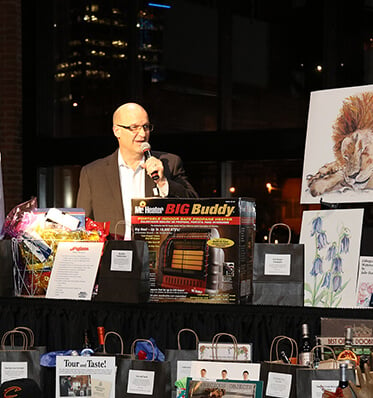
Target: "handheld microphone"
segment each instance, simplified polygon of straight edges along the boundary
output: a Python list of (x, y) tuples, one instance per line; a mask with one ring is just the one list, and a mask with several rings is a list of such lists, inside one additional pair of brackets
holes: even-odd
[[(141, 148), (145, 157), (146, 160), (150, 158), (152, 155), (150, 150), (151, 148), (150, 144), (147, 142), (143, 142), (141, 146)], [(153, 181), (157, 181), (159, 178), (159, 176), (158, 171), (153, 171), (151, 174)]]

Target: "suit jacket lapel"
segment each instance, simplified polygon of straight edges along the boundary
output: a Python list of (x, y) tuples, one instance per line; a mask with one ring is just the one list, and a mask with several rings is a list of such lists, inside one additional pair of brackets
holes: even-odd
[(115, 212), (121, 215), (120, 219), (124, 220), (124, 214), (123, 210), (122, 197), (120, 183), (119, 171), (118, 162), (118, 149), (107, 159), (106, 169), (105, 171), (107, 179), (111, 192), (108, 192), (108, 205), (112, 206), (115, 210)]

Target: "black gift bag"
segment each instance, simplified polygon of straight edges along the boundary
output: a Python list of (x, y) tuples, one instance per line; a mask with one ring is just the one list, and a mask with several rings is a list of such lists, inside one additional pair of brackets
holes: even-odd
[[(116, 384), (115, 395), (116, 398), (126, 398), (130, 397), (143, 398), (171, 398), (171, 378), (170, 361), (154, 361), (155, 353), (154, 347), (151, 340), (137, 339), (132, 343), (131, 350), (131, 359), (118, 359), (117, 364)], [(135, 347), (137, 342), (144, 341), (150, 343), (153, 348), (153, 360), (141, 360), (135, 359)], [(146, 387), (146, 392), (142, 393), (139, 391), (135, 392), (129, 392), (131, 376), (137, 371), (144, 372), (142, 378), (144, 387)], [(137, 386), (138, 390), (141, 390), (142, 386), (138, 382)], [(153, 381), (151, 386), (149, 387), (150, 381)], [(151, 387), (151, 394), (149, 392)]]
[[(198, 347), (199, 339), (197, 334), (193, 329), (185, 328), (178, 331), (177, 338), (178, 349), (165, 349), (165, 359), (170, 362), (171, 372), (171, 388), (173, 393), (172, 395), (176, 394), (175, 382), (177, 379), (178, 361), (189, 361), (198, 360)], [(181, 349), (181, 335), (186, 332), (190, 332), (194, 336), (195, 342), (195, 348), (191, 349)]]
[[(41, 352), (37, 349), (31, 347), (28, 336), (23, 330), (11, 330), (4, 333), (1, 340), (0, 353), (0, 362), (4, 367), (6, 362), (10, 364), (8, 365), (12, 367), (11, 363), (26, 363), (27, 371), (26, 378), (33, 379), (40, 386), (42, 387), (40, 358)], [(0, 370), (0, 378), (3, 379), (2, 368)], [(20, 345), (18, 340), (22, 340)], [(15, 344), (15, 340), (17, 340), (17, 345)]]
[[(94, 353), (94, 356), (113, 357), (115, 358), (115, 366), (117, 367), (115, 383), (115, 390), (122, 389), (123, 380), (123, 375), (118, 376), (118, 369), (120, 369), (123, 360), (130, 360), (132, 355), (124, 353), (124, 343), (122, 338), (120, 334), (114, 331), (107, 331), (104, 336), (102, 352), (98, 351)], [(117, 394), (116, 397), (120, 397)]]
[[(96, 352), (95, 355), (100, 356), (114, 356), (116, 359), (117, 362), (120, 359), (126, 359), (131, 358), (130, 354), (124, 354), (124, 343), (122, 338), (120, 334), (114, 331), (107, 331), (104, 336), (103, 351), (104, 352)], [(120, 349), (118, 350), (119, 349), (114, 350), (115, 352), (116, 353), (112, 353), (108, 352), (108, 339), (109, 335), (117, 339), (116, 340), (119, 344)]]
[[(40, 356), (46, 353), (47, 351), (47, 347), (45, 346), (41, 346), (35, 345), (35, 335), (32, 329), (28, 327), (24, 326), (19, 326), (12, 329), (16, 331), (16, 330), (24, 332), (27, 336), (29, 349), (36, 350), (39, 352)], [(11, 345), (13, 345), (14, 347), (15, 342), (14, 338), (14, 334), (10, 334)]]
[[(315, 381), (339, 381), (340, 375), (339, 368), (333, 369), (322, 369), (309, 368), (305, 369), (297, 369), (296, 380), (296, 387), (297, 397), (308, 398), (312, 398), (312, 382)], [(355, 371), (352, 367), (346, 370), (346, 374), (347, 380), (350, 380), (355, 383)]]
[[(277, 396), (282, 396), (288, 398), (297, 398), (296, 389), (296, 372), (299, 365), (288, 364), (277, 362), (261, 362), (260, 378), (263, 382), (263, 397), (271, 397), (276, 396), (269, 391), (269, 385), (272, 377), (274, 380), (277, 376), (277, 381), (274, 382), (277, 384), (277, 391), (281, 391), (281, 394)], [(290, 389), (287, 393), (286, 385), (283, 381), (283, 375), (290, 375)]]
[[(54, 369), (48, 368), (41, 365), (40, 368), (40, 383), (39, 385), (42, 391), (42, 395), (39, 397), (49, 397), (51, 391), (48, 391), (49, 388), (52, 388), (51, 383), (49, 383), (50, 380), (54, 380), (54, 376), (55, 372)], [(36, 350), (39, 354), (39, 358), (48, 351), (46, 346), (36, 345), (35, 340), (35, 336), (33, 331), (31, 328), (24, 326), (19, 326), (12, 329), (16, 331), (21, 331), (27, 335), (28, 341), (28, 345), (30, 350)], [(11, 334), (10, 338), (11, 346), (15, 346), (15, 335)]]
[[(129, 303), (139, 303), (148, 301), (150, 289), (149, 280), (149, 252), (147, 242), (139, 241), (108, 240), (105, 244), (104, 251), (101, 260), (98, 276), (98, 294), (94, 299), (98, 301)], [(131, 266), (128, 271), (112, 269), (113, 253), (116, 253), (117, 261), (131, 260)]]
[[(270, 230), (269, 237), (269, 243), (254, 243), (254, 249), (253, 272), (253, 304), (275, 305), (303, 306), (304, 300), (304, 245), (290, 243), (291, 239), (291, 230), (289, 226), (285, 224), (279, 223), (273, 225)], [(271, 239), (274, 228), (281, 226), (288, 228), (288, 243), (272, 243)]]
[(0, 297), (10, 297), (14, 295), (13, 276), (12, 240), (6, 239), (0, 241), (0, 265), (1, 263), (0, 272)]
[[(296, 386), (297, 396), (304, 398), (312, 398), (312, 383), (319, 381), (333, 381), (338, 382), (340, 378), (339, 362), (336, 358), (335, 352), (331, 347), (324, 345), (315, 345), (311, 351), (312, 357), (317, 348), (324, 351), (327, 350), (331, 352), (331, 359), (323, 360), (317, 364), (318, 368), (312, 367), (301, 369), (297, 369), (296, 382)], [(346, 370), (346, 374), (347, 380), (350, 380), (355, 383), (355, 371), (352, 367)], [(315, 363), (312, 359), (311, 364)]]
[[(296, 398), (298, 397), (296, 389), (297, 383), (297, 370), (303, 368), (307, 368), (306, 366), (290, 363), (285, 363), (280, 359), (281, 343), (286, 342), (290, 343), (290, 352), (287, 353), (286, 357), (290, 360), (294, 358), (296, 360), (298, 356), (298, 347), (295, 340), (286, 336), (278, 336), (273, 339), (270, 350), (270, 360), (268, 361), (261, 362), (260, 374), (260, 378), (263, 382), (263, 397), (269, 397), (280, 396), (286, 398)], [(273, 351), (275, 354), (275, 359), (273, 359)], [(272, 393), (275, 389), (276, 394)]]

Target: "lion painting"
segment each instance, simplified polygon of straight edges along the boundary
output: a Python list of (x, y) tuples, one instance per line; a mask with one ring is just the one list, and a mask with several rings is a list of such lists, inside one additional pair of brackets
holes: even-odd
[(334, 144), (333, 149), (335, 160), (322, 166), (315, 175), (307, 175), (307, 182), (311, 195), (315, 197), (330, 192), (350, 190), (357, 191), (367, 189), (373, 189), (373, 92), (364, 92), (358, 95), (346, 98), (332, 127), (332, 137)]

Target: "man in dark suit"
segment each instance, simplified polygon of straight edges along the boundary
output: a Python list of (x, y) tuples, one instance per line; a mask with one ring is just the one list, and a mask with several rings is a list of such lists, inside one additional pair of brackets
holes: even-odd
[[(87, 217), (100, 222), (110, 222), (110, 232), (114, 235), (122, 235), (127, 239), (131, 239), (131, 198), (152, 197), (169, 197), (192, 198), (199, 197), (188, 180), (181, 159), (176, 155), (164, 152), (153, 151), (151, 157), (145, 159), (142, 147), (143, 143), (148, 142), (153, 126), (150, 122), (146, 110), (137, 103), (128, 103), (119, 107), (113, 114), (113, 132), (118, 140), (119, 148), (112, 154), (104, 158), (95, 161), (83, 167), (80, 176), (80, 184), (77, 199), (77, 207), (84, 209)], [(158, 179), (153, 179), (154, 174), (158, 175)]]

